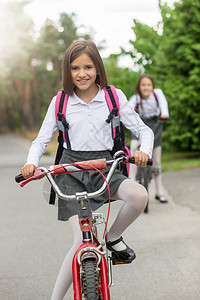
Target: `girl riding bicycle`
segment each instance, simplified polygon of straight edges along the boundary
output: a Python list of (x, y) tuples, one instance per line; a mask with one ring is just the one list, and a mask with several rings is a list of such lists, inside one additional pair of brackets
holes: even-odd
[[(169, 118), (169, 114), (167, 101), (161, 89), (154, 89), (154, 82), (151, 76), (147, 74), (142, 74), (139, 79), (136, 86), (136, 94), (131, 97), (129, 101), (132, 108), (136, 110), (146, 125), (150, 127), (154, 131), (154, 136), (153, 161), (153, 171), (155, 182), (156, 190), (156, 194), (155, 198), (162, 203), (167, 203), (167, 201), (163, 194), (161, 167), (162, 136), (163, 123), (159, 120), (161, 119), (164, 120)], [(136, 136), (132, 133), (131, 144), (131, 153), (134, 153), (135, 150), (138, 149), (139, 142)], [(130, 172), (129, 177), (135, 180), (136, 174), (136, 168), (133, 164), (130, 167)]]
[[(107, 84), (107, 78), (103, 63), (97, 48), (95, 44), (91, 41), (74, 41), (67, 50), (64, 57), (62, 66), (63, 70), (63, 90), (68, 96), (68, 101), (66, 113), (66, 118), (69, 125), (68, 133), (71, 149), (67, 145), (64, 141), (63, 145), (64, 149), (60, 163), (80, 161), (101, 158), (112, 159), (111, 152), (113, 144), (111, 125), (105, 121), (107, 119), (109, 112), (103, 89)], [(119, 170), (115, 171), (110, 184), (111, 199), (115, 200), (119, 199), (125, 202), (119, 212), (106, 237), (106, 244), (107, 248), (115, 253), (123, 260), (132, 260), (136, 257), (134, 251), (126, 245), (121, 237), (122, 234), (133, 221), (143, 212), (148, 198), (146, 190), (139, 184), (123, 175)], [(72, 227), (74, 235), (74, 243), (66, 256), (62, 265), (53, 291), (52, 300), (62, 299), (66, 293), (72, 282), (72, 259), (76, 251), (82, 242), (82, 235), (80, 229), (77, 215), (80, 208), (76, 202), (69, 202), (59, 199), (58, 204), (58, 219), (62, 221), (69, 221)], [(153, 132), (142, 121), (138, 115), (130, 105), (122, 91), (117, 89), (117, 93), (120, 107), (119, 114), (120, 119), (126, 127), (134, 133), (141, 141), (141, 145), (140, 150), (134, 152), (135, 159), (136, 166), (145, 166), (148, 159), (151, 155), (153, 146)], [(53, 97), (42, 125), (37, 137), (33, 142), (29, 151), (26, 165), (21, 170), (23, 177), (28, 178), (32, 176), (35, 167), (38, 166), (40, 158), (45, 153), (45, 148), (51, 140), (57, 128), (55, 112), (55, 105), (56, 97)], [(68, 194), (73, 194), (79, 191), (86, 191), (91, 192), (97, 190), (102, 184), (102, 176), (97, 172), (84, 172), (82, 173), (73, 173), (65, 175), (58, 175), (56, 181), (63, 193)], [(89, 200), (90, 206), (93, 211), (103, 205), (108, 199), (108, 192), (106, 192), (97, 198)], [(104, 174), (107, 174), (107, 169)]]

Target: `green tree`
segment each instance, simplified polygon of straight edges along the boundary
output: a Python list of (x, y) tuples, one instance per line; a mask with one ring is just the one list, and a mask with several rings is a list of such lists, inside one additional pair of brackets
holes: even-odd
[(33, 45), (32, 38), (33, 21), (24, 14), (23, 9), (27, 2), (23, 2), (17, 3), (13, 1), (6, 4), (0, 3), (0, 37), (1, 35), (0, 44), (0, 92), (1, 96), (0, 117), (0, 127), (4, 129), (8, 127), (13, 130), (17, 126), (19, 125), (20, 120), (19, 115), (25, 124), (30, 127), (32, 123), (30, 101), (29, 102), (30, 94), (30, 88), (32, 76), (30, 61), (31, 61), (31, 53)]
[(47, 107), (52, 97), (52, 96), (56, 94), (58, 90), (62, 88), (61, 77), (61, 67), (63, 58), (66, 50), (73, 41), (80, 38), (88, 39), (92, 37), (90, 37), (89, 33), (80, 35), (74, 21), (75, 15), (73, 14), (69, 15), (65, 13), (61, 13), (58, 22), (54, 22), (49, 19), (46, 20), (43, 26), (40, 31), (40, 37), (35, 41), (34, 64), (33, 97), (32, 101), (34, 109), (34, 116), (35, 126), (38, 127), (43, 119), (46, 112)]
[(108, 78), (109, 84), (113, 85), (117, 88), (121, 89), (125, 94), (128, 99), (135, 93), (135, 86), (139, 76), (139, 73), (135, 72), (129, 68), (125, 68), (119, 67), (118, 61), (119, 55), (115, 54), (111, 54), (108, 58), (104, 59), (104, 63)]
[(78, 38), (78, 36), (76, 32), (77, 30), (73, 20), (73, 15), (61, 14), (58, 22), (56, 23), (49, 19), (46, 20), (43, 26), (40, 31), (40, 35), (36, 42), (35, 46), (34, 59), (34, 70), (35, 74), (34, 79), (34, 95), (33, 104), (35, 108), (35, 123), (38, 127), (43, 118), (48, 104), (51, 99), (52, 95), (55, 95), (58, 90), (62, 87), (61, 82), (61, 65), (62, 61), (65, 51), (72, 41)]
[(75, 24), (74, 20), (75, 14), (69, 15), (62, 13), (57, 23), (47, 19), (39, 33), (39, 37), (36, 38), (33, 20), (24, 13), (24, 8), (30, 1), (21, 1), (19, 2), (13, 1), (6, 3), (0, 3), (0, 104), (0, 130), (12, 130), (23, 127), (30, 129), (38, 128), (40, 125), (52, 96), (62, 87), (61, 82), (61, 63), (66, 49), (71, 44), (73, 40), (81, 38), (90, 39), (90, 31), (85, 30), (86, 33), (78, 34), (78, 29)]
[[(174, 143), (177, 147), (180, 145), (182, 149), (195, 150), (200, 150), (200, 95), (200, 83), (199, 79), (200, 75), (200, 2), (197, 0), (184, 0), (180, 3), (176, 3), (174, 9), (166, 13), (166, 6), (163, 7), (162, 14), (164, 24), (162, 50), (162, 55), (165, 56), (165, 63), (162, 65), (158, 60), (157, 64), (157, 68), (165, 70), (166, 79), (163, 83), (163, 88), (165, 89), (169, 99), (172, 120), (174, 120), (169, 128), (170, 141)], [(171, 43), (166, 43), (168, 39)]]
[(156, 58), (157, 52), (160, 47), (160, 43), (161, 37), (158, 33), (159, 28), (160, 29), (161, 25), (160, 23), (154, 28), (149, 27), (148, 25), (141, 23), (137, 20), (133, 18), (133, 25), (132, 29), (133, 29), (135, 35), (135, 39), (134, 40), (130, 40), (130, 43), (133, 47), (132, 51), (127, 52), (122, 47), (122, 53), (126, 54), (131, 56), (134, 62), (134, 64), (138, 66), (140, 71), (142, 72), (145, 70), (147, 73), (149, 68), (153, 65), (156, 60)]
[[(192, 150), (200, 150), (200, 99), (199, 95), (200, 91), (200, 83), (199, 79), (200, 75), (200, 4), (199, 0), (183, 0), (175, 4), (173, 8), (168, 7), (167, 4), (163, 4), (159, 1), (162, 18), (162, 22), (157, 27), (157, 31), (145, 25), (135, 22), (134, 31), (136, 35), (136, 41), (132, 41), (132, 45), (135, 47), (134, 52), (143, 53), (141, 54), (145, 59), (145, 64), (141, 61), (144, 71), (150, 73), (155, 79), (156, 86), (162, 88), (168, 100), (172, 120), (167, 128), (165, 135), (168, 139), (168, 147), (174, 146), (179, 149)], [(162, 26), (163, 30), (162, 35), (158, 34)]]

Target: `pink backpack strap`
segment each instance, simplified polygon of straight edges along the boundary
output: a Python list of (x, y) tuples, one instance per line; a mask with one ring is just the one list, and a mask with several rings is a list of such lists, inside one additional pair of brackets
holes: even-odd
[[(60, 103), (62, 92), (63, 91), (60, 91), (57, 93), (55, 107), (55, 112), (56, 118), (58, 121), (58, 115)], [(68, 94), (65, 94), (65, 95), (62, 111), (62, 113), (65, 117), (66, 113), (66, 109), (68, 100)]]
[[(113, 108), (114, 108), (110, 97), (108, 92), (106, 88), (106, 87), (103, 88), (105, 95), (105, 99), (106, 97), (107, 104), (109, 108), (109, 111), (112, 112)], [(111, 85), (110, 88), (114, 97), (115, 102), (118, 109), (118, 116), (119, 114), (119, 98), (116, 91), (115, 87)], [(116, 135), (116, 127), (113, 127), (113, 139), (115, 139)]]
[[(63, 133), (63, 139), (65, 143), (66, 141), (65, 132), (64, 127), (61, 120), (61, 115), (64, 115), (65, 119), (66, 117), (66, 111), (68, 99), (68, 94), (63, 94), (64, 93), (63, 91), (59, 91), (57, 94), (56, 98), (55, 107), (55, 116), (57, 121), (57, 125), (58, 129), (62, 131)], [(62, 103), (60, 108), (60, 105), (61, 101), (63, 101), (63, 103)], [(62, 97), (61, 99), (62, 95), (63, 95), (64, 99)], [(60, 119), (59, 116), (59, 112), (60, 114)], [(59, 111), (59, 109), (61, 110), (63, 111)]]
[[(112, 111), (113, 107), (112, 102), (108, 93), (107, 89), (104, 87), (103, 89), (104, 91), (108, 106), (110, 111)], [(118, 108), (119, 110), (119, 98), (116, 91), (115, 87), (111, 85), (110, 87), (114, 97), (116, 104), (116, 105)]]
[(105, 95), (105, 99), (106, 97), (107, 104), (109, 108), (110, 113), (111, 112), (113, 108), (113, 106), (110, 98), (108, 92), (105, 87), (103, 88)]
[[(121, 128), (120, 126), (119, 111), (119, 98), (117, 94), (116, 90), (114, 86), (109, 86), (103, 88), (105, 95), (106, 100), (109, 108), (110, 114), (107, 120), (108, 124), (111, 120), (115, 122), (112, 123), (113, 136), (113, 140), (114, 139), (116, 138), (116, 128), (118, 128), (121, 138), (124, 137), (124, 136), (123, 124)], [(117, 151), (120, 150), (124, 150), (126, 155), (127, 156), (131, 156), (131, 154), (129, 149), (126, 145), (124, 140), (123, 142), (122, 149), (117, 149)], [(123, 175), (124, 173), (127, 177), (129, 173), (129, 164), (126, 164), (125, 170), (123, 170)], [(111, 89), (112, 93), (109, 94), (109, 88)], [(115, 146), (115, 140), (114, 142), (114, 148)], [(111, 99), (112, 97), (112, 101)]]
[(110, 87), (111, 87), (112, 92), (115, 99), (116, 104), (119, 111), (119, 98), (116, 91), (115, 87), (111, 85)]
[(59, 91), (57, 94), (56, 98), (55, 107), (55, 115), (57, 121), (58, 119), (58, 114), (57, 116), (59, 109), (60, 100), (62, 92), (63, 91)]
[(155, 92), (155, 90), (153, 90), (153, 94), (156, 102), (157, 102), (157, 106), (159, 106), (159, 104), (157, 96)]

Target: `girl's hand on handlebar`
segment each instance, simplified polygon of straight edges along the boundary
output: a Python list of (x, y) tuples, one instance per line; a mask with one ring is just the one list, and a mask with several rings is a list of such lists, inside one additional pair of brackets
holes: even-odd
[(34, 171), (36, 167), (34, 164), (29, 164), (25, 165), (25, 166), (21, 168), (21, 173), (24, 178), (27, 179), (33, 176)]
[(170, 117), (166, 115), (160, 115), (158, 119), (158, 122), (163, 122), (171, 120), (170, 119)]
[(134, 155), (135, 161), (135, 165), (138, 167), (145, 167), (149, 158), (149, 155), (141, 151), (135, 151), (133, 157)]

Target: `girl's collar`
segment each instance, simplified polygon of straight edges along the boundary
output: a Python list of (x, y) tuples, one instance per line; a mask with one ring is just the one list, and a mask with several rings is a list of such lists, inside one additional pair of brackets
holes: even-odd
[(94, 101), (104, 101), (105, 99), (103, 98), (106, 98), (101, 96), (105, 94), (103, 94), (103, 89), (102, 91), (100, 87), (97, 83), (98, 91), (94, 98), (88, 103), (87, 103), (78, 96), (75, 92), (75, 90), (72, 96), (74, 98), (71, 104), (73, 105), (74, 104), (83, 103), (81, 104), (85, 103), (86, 105)]

